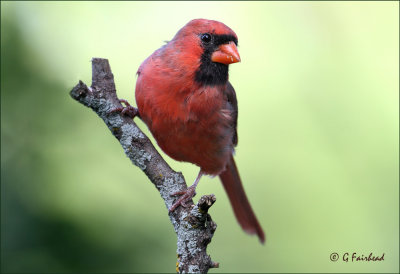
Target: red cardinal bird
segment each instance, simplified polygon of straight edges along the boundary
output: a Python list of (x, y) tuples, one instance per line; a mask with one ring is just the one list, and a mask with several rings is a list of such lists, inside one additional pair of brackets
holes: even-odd
[(178, 31), (174, 38), (155, 52), (143, 62), (139, 68), (135, 94), (139, 115), (149, 128), (157, 142), (164, 152), (175, 160), (193, 163), (200, 167), (200, 171), (193, 185), (183, 192), (175, 193), (170, 195), (183, 195), (171, 206), (170, 211), (175, 210), (179, 205), (183, 205), (195, 195), (195, 189), (203, 174), (219, 176), (228, 195), (238, 222), (247, 233), (257, 234), (261, 242), (265, 241), (264, 233), (246, 197), (233, 157), (234, 148), (238, 141), (236, 128), (237, 124), (238, 111), (236, 95), (234, 89), (228, 80), (228, 65), (241, 61), (237, 48), (238, 38), (234, 31), (221, 22), (202, 19), (197, 19), (191, 21)]

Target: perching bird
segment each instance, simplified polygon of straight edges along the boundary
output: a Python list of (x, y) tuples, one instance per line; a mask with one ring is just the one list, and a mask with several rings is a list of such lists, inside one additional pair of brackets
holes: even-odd
[(149, 128), (161, 149), (172, 158), (179, 161), (190, 162), (200, 167), (200, 171), (193, 185), (185, 191), (170, 195), (182, 195), (172, 206), (169, 210), (174, 211), (179, 205), (183, 205), (195, 195), (195, 189), (202, 175), (219, 176), (228, 195), (236, 217), (241, 226), (247, 233), (257, 234), (261, 242), (265, 241), (264, 233), (246, 197), (233, 157), (234, 148), (238, 143), (237, 130), (237, 123), (238, 111), (236, 95), (234, 89), (228, 80), (228, 64), (239, 62), (240, 58), (237, 48), (238, 38), (234, 31), (221, 22), (203, 19), (196, 19), (191, 21), (178, 31), (174, 38), (155, 52), (143, 62), (139, 68), (135, 94), (139, 115)]

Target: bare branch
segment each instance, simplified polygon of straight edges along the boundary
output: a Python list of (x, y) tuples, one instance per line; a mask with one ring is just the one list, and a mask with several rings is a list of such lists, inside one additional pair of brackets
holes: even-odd
[[(168, 210), (177, 198), (169, 195), (172, 193), (185, 190), (187, 186), (182, 174), (171, 169), (154, 147), (146, 135), (140, 130), (132, 119), (112, 110), (122, 106), (117, 97), (113, 75), (107, 59), (92, 58), (92, 84), (89, 89), (81, 80), (70, 92), (71, 97), (95, 111), (103, 120), (113, 135), (117, 138), (129, 159), (145, 173), (158, 190)], [(178, 259), (176, 271), (183, 273), (201, 272), (206, 273), (210, 267), (218, 267), (218, 263), (212, 262), (206, 251), (207, 246), (210, 242), (216, 229), (216, 225), (208, 214), (208, 210), (216, 200), (214, 195), (202, 196), (196, 206), (191, 200), (186, 208), (180, 207), (168, 214), (177, 235), (177, 251)]]

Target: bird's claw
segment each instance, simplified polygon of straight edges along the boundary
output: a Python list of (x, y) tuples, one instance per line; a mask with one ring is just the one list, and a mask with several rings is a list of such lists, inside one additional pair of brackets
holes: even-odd
[(175, 211), (174, 210), (180, 205), (185, 208), (189, 206), (186, 203), (190, 200), (196, 195), (195, 189), (196, 188), (192, 186), (183, 191), (179, 191), (171, 194), (171, 196), (174, 196), (183, 195), (170, 207), (169, 212)]
[(139, 115), (138, 109), (130, 105), (129, 102), (123, 99), (119, 99), (119, 102), (125, 104), (125, 107), (119, 107), (114, 109), (110, 111), (110, 113), (119, 112), (121, 112), (122, 115), (125, 115), (133, 119), (134, 118)]
[(183, 207), (186, 208), (190, 205), (187, 205), (185, 201), (183, 201), (179, 204)]

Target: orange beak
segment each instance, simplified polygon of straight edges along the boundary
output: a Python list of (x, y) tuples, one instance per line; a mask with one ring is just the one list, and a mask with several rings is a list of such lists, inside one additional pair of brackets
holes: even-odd
[(234, 42), (230, 41), (228, 44), (224, 44), (219, 47), (211, 56), (211, 60), (214, 62), (222, 63), (227, 65), (233, 63), (240, 62), (240, 57), (236, 46)]

